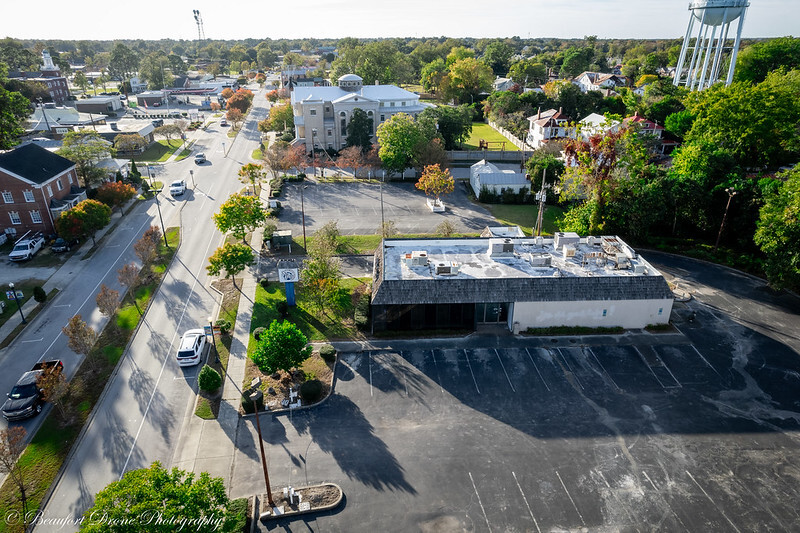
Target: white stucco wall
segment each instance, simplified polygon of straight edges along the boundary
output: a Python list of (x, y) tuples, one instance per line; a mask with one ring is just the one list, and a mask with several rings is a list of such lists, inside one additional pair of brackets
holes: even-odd
[[(620, 326), (626, 328), (642, 328), (650, 324), (668, 324), (673, 302), (672, 298), (663, 300), (618, 300), (567, 302), (515, 302), (513, 308), (513, 322), (518, 322), (520, 329), (559, 326), (610, 327)], [(602, 316), (605, 309), (606, 315)]]

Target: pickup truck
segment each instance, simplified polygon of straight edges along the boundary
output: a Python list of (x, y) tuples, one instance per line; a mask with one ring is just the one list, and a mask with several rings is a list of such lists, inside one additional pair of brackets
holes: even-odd
[(19, 420), (33, 416), (41, 412), (44, 404), (43, 392), (39, 385), (39, 378), (47, 373), (62, 373), (64, 364), (59, 360), (52, 360), (35, 364), (31, 370), (23, 374), (16, 384), (8, 394), (8, 398), (2, 406), (3, 416), (10, 421)]
[(17, 241), (13, 249), (8, 256), (11, 261), (21, 261), (30, 259), (43, 247), (45, 240), (43, 236), (40, 233), (29, 236), (27, 234)]

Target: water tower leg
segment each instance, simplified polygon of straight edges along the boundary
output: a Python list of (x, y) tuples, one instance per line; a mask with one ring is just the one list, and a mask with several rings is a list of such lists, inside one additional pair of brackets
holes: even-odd
[(691, 89), (693, 82), (697, 58), (698, 50), (701, 46), (702, 38), (705, 27), (704, 21), (706, 14), (704, 10), (703, 14), (695, 41), (692, 57), (688, 71), (685, 86)]
[(746, 12), (746, 8), (744, 8), (740, 17), (735, 41), (731, 55), (730, 64), (726, 81), (726, 86), (729, 86), (732, 82), (735, 69), (736, 61), (740, 44), (743, 25)]
[(695, 18), (693, 14), (690, 13), (690, 18), (682, 47), (674, 77), (673, 83), (676, 87), (680, 85), (683, 68), (691, 38), (691, 34)]
[[(712, 68), (711, 75), (710, 84), (713, 84), (719, 81), (719, 74), (723, 49), (727, 40), (730, 23), (729, 22), (724, 24), (724, 28), (720, 34), (720, 38), (718, 42), (716, 54)], [(727, 7), (723, 19), (726, 20), (727, 12)]]
[(699, 82), (699, 89), (702, 90), (706, 88), (705, 83), (708, 70), (709, 62), (710, 58), (713, 53), (714, 41), (715, 40), (717, 27), (713, 25), (711, 37), (706, 44), (706, 48), (701, 75)]

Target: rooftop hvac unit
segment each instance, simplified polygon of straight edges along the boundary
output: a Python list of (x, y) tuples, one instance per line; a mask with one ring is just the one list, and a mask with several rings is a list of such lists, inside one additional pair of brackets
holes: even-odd
[(571, 258), (575, 256), (576, 252), (576, 247), (572, 246), (565, 245), (562, 249), (563, 257), (566, 258)]
[(535, 240), (535, 245), (540, 247), (544, 245), (543, 244), (544, 238), (541, 236), (537, 236)]
[(435, 268), (435, 275), (449, 275), (453, 276), (458, 274), (459, 270), (459, 264), (455, 262), (444, 262), (436, 263)]
[(578, 234), (573, 232), (556, 232), (555, 234), (554, 245), (556, 249), (558, 249), (566, 245), (578, 245), (580, 241), (580, 238)]
[(410, 253), (406, 253), (402, 258), (404, 264), (409, 267), (424, 266), (428, 266), (428, 259), (426, 251), (413, 251)]
[(645, 274), (647, 273), (647, 269), (645, 265), (640, 263), (635, 263), (633, 266), (633, 270), (634, 274)]
[(514, 241), (509, 238), (494, 238), (489, 240), (489, 255), (493, 257), (504, 256), (512, 256), (514, 252)]
[(615, 256), (616, 264), (616, 269), (629, 269), (631, 266), (630, 260), (626, 256), (622, 255)]
[(534, 267), (550, 267), (552, 263), (552, 255), (545, 253), (531, 253), (529, 256), (529, 263)]
[(602, 239), (597, 237), (591, 236), (590, 235), (587, 239), (587, 244), (590, 246), (600, 246), (602, 243)]

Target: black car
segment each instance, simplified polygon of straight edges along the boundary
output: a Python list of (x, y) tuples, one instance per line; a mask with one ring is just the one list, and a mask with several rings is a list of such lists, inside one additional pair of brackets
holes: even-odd
[(2, 414), (9, 421), (21, 420), (39, 414), (42, 410), (45, 399), (38, 383), (39, 378), (45, 373), (61, 373), (64, 365), (58, 360), (37, 363), (31, 371), (25, 372), (8, 394), (8, 398), (2, 407)]
[(65, 252), (70, 250), (72, 246), (78, 244), (78, 240), (74, 239), (70, 241), (68, 241), (62, 238), (57, 238), (51, 246), (52, 253), (60, 253)]

